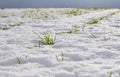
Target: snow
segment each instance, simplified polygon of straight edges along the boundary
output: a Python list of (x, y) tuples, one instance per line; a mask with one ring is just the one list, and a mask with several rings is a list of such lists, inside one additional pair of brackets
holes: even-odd
[[(86, 27), (84, 31), (81, 28), (84, 23), (92, 19), (93, 18), (97, 18), (103, 16), (105, 16), (111, 13), (119, 11), (119, 9), (110, 9), (91, 11), (88, 13), (80, 15), (74, 16), (62, 14), (60, 11), (65, 10), (65, 8), (63, 9), (39, 9), (46, 12), (51, 15), (50, 16), (54, 15), (54, 18), (51, 18), (51, 17), (43, 19), (43, 17), (39, 19), (25, 16), (26, 17), (21, 17), (23, 16), (25, 11), (36, 10), (34, 9), (8, 9), (0, 10), (0, 27), (9, 27), (9, 29), (8, 30), (4, 30), (0, 29), (0, 77), (109, 77), (111, 71), (113, 77), (119, 77), (120, 75), (120, 66), (119, 68), (120, 60), (120, 51), (119, 53), (120, 47), (120, 38), (119, 40), (120, 34), (120, 12), (117, 13), (111, 17), (109, 17), (106, 19), (100, 20), (99, 23), (95, 24), (90, 24)], [(56, 35), (56, 39), (55, 44), (51, 45), (45, 45), (41, 44), (40, 47), (33, 47), (37, 45), (38, 45), (38, 41), (39, 39), (37, 35), (33, 32), (51, 32), (51, 34)], [(76, 33), (68, 34), (69, 33), (58, 34), (61, 32), (66, 32), (68, 28), (70, 28), (73, 24), (77, 25), (80, 27), (80, 31)], [(18, 26), (10, 26), (10, 24), (14, 24), (22, 22), (23, 23)], [(62, 62), (62, 53), (64, 54), (63, 56), (64, 60)], [(57, 56), (60, 61), (57, 60), (56, 56)], [(18, 58), (20, 60), (20, 64), (18, 60)], [(54, 12), (49, 12), (52, 10)], [(6, 17), (1, 17), (3, 16), (8, 16)]]

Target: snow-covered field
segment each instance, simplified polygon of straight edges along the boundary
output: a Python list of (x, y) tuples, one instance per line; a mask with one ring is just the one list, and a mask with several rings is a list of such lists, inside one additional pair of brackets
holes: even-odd
[[(69, 9), (63, 8), (65, 9), (0, 9), (0, 77), (120, 77), (120, 14), (119, 9), (78, 9), (80, 10)], [(51, 35), (51, 39), (50, 40), (54, 43), (50, 45), (46, 45), (43, 38), (42, 40), (39, 36), (41, 36), (42, 38), (43, 33), (47, 33)], [(56, 37), (55, 41), (53, 39)], [(80, 11), (82, 11), (81, 15)]]

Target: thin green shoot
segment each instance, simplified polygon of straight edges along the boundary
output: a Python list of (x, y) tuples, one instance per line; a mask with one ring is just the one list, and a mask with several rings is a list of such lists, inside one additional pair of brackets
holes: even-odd
[(62, 34), (66, 33), (69, 34), (76, 33), (80, 30), (79, 27), (80, 26), (72, 25), (73, 26), (68, 29), (67, 30), (69, 31), (57, 33), (58, 34)]
[(91, 32), (91, 36), (95, 38), (98, 38), (93, 34)]
[(59, 60), (58, 55), (54, 55), (56, 56), (56, 60), (59, 61), (60, 61), (60, 58)]
[(38, 41), (38, 45), (26, 47), (26, 48), (31, 49), (36, 48), (40, 48), (41, 47), (40, 42), (41, 41)]
[(109, 77), (112, 77), (112, 73), (113, 74), (111, 71)]
[(60, 60), (63, 61), (64, 61), (64, 54), (65, 53), (61, 52), (62, 59)]
[(19, 65), (20, 63), (21, 65), (20, 57), (16, 57), (16, 59)]
[(82, 27), (82, 31), (84, 31), (87, 25), (85, 24), (83, 24)]

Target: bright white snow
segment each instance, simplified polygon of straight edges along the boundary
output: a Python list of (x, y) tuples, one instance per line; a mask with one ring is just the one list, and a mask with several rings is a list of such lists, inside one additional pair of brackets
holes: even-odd
[[(113, 77), (120, 77), (120, 23), (120, 13), (117, 13), (111, 17), (109, 17), (106, 19), (101, 20), (98, 24), (92, 24), (87, 26), (84, 31), (82, 31), (81, 26), (86, 22), (92, 19), (93, 18), (97, 18), (103, 16), (105, 16), (113, 12), (119, 11), (119, 9), (110, 9), (95, 11), (88, 13), (80, 15), (74, 16), (68, 16), (59, 12), (64, 9), (62, 9), (56, 10), (58, 9), (41, 9), (48, 13), (50, 17), (44, 19), (44, 17), (40, 16), (41, 19), (35, 19), (36, 16), (31, 17), (26, 14), (24, 18), (23, 16), (25, 11), (29, 11), (28, 12), (33, 9), (3, 9), (5, 10), (0, 10), (0, 26), (1, 28), (6, 27), (10, 28), (7, 30), (0, 30), (0, 77), (109, 77), (111, 71)], [(41, 43), (41, 47), (33, 47), (38, 44), (37, 40), (39, 39), (37, 35), (33, 32), (51, 32), (51, 33), (56, 35), (56, 40), (54, 45), (42, 45)], [(63, 34), (58, 34), (56, 33), (62, 32), (66, 32), (68, 28), (69, 28), (74, 24), (80, 27), (80, 31), (76, 33), (68, 34), (67, 33)], [(56, 56), (61, 60), (62, 56), (61, 55), (63, 51), (64, 57), (63, 55), (64, 60), (63, 61), (58, 61), (56, 57)], [(21, 26), (9, 26), (17, 23), (21, 24), (19, 25)], [(21, 61), (19, 65), (18, 62), (17, 58)], [(50, 16), (54, 15), (54, 17)], [(32, 47), (31, 49), (28, 47)], [(38, 13), (33, 14), (34, 15)], [(52, 11), (54, 12), (49, 12)]]

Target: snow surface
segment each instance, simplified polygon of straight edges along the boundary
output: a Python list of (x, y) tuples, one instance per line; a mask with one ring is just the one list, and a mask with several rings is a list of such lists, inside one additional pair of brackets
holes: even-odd
[[(80, 15), (74, 16), (70, 16), (64, 15), (58, 12), (63, 9), (56, 10), (58, 9), (45, 9), (48, 13), (50, 10), (54, 10), (53, 15), (54, 13), (55, 18), (51, 19), (35, 19), (28, 17), (20, 17), (22, 16), (24, 11), (28, 11), (33, 9), (5, 9), (0, 11), (0, 27), (9, 27), (9, 24), (12, 24), (21, 22), (24, 23), (20, 26), (10, 27), (10, 29), (6, 30), (0, 30), (0, 77), (109, 77), (111, 71), (113, 77), (120, 77), (120, 23), (120, 13), (117, 13), (111, 17), (102, 20), (97, 24), (92, 24), (86, 27), (84, 31), (80, 28), (80, 31), (76, 33), (70, 34), (57, 34), (55, 33), (64, 32), (74, 24), (75, 24), (81, 27), (84, 22), (91, 20), (89, 19), (100, 17), (117, 11), (120, 9), (109, 9), (98, 11), (96, 11)], [(38, 36), (32, 32), (50, 32), (57, 35), (56, 36), (56, 40), (54, 45), (42, 45), (41, 43), (41, 48), (37, 47), (29, 49), (28, 47), (31, 47), (37, 45)], [(60, 60), (62, 51), (64, 55), (64, 60), (59, 62), (56, 58), (56, 54)], [(20, 59), (20, 64), (18, 64), (17, 57)], [(5, 17), (1, 17), (2, 16), (7, 16)]]

